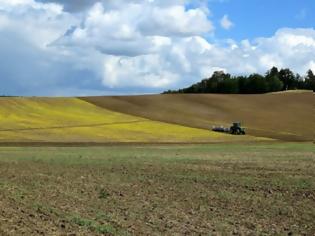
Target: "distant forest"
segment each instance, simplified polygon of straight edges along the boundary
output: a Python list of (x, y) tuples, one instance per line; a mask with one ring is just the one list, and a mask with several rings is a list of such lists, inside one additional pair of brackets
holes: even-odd
[(174, 93), (213, 93), (236, 94), (256, 94), (289, 90), (301, 89), (308, 90), (313, 90), (315, 93), (315, 76), (312, 70), (309, 70), (305, 76), (301, 76), (298, 74), (293, 73), (290, 69), (283, 69), (279, 70), (275, 67), (274, 67), (268, 71), (263, 75), (255, 73), (248, 76), (232, 76), (229, 74), (222, 71), (218, 71), (214, 72), (212, 76), (188, 87), (183, 89), (175, 90), (169, 90), (165, 92), (165, 94)]

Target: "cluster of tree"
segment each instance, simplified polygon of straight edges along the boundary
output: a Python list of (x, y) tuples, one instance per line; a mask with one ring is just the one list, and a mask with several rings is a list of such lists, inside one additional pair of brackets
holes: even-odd
[(256, 74), (252, 74), (248, 76), (232, 76), (229, 74), (222, 71), (218, 71), (214, 72), (210, 78), (206, 79), (187, 88), (182, 89), (175, 91), (170, 90), (163, 93), (210, 93), (251, 94), (263, 93), (298, 89), (313, 90), (315, 93), (315, 76), (311, 69), (307, 72), (306, 76), (303, 77), (298, 74), (294, 74), (290, 69), (283, 69), (279, 70), (275, 67), (274, 67), (268, 71), (267, 71), (265, 75)]

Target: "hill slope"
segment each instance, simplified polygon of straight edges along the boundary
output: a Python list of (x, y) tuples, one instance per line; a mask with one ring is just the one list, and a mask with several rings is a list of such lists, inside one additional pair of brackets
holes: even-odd
[(94, 105), (76, 98), (0, 98), (0, 142), (102, 142), (202, 142), (216, 142), (225, 141), (252, 140), (254, 137), (230, 137), (232, 136), (194, 128), (154, 121), (139, 117), (111, 111)]
[(247, 129), (250, 134), (258, 137), (260, 136), (290, 141), (307, 141), (314, 140), (315, 124), (315, 95), (311, 92), (291, 92), (289, 93), (278, 93), (258, 95), (229, 95), (207, 94), (180, 94), (158, 95), (134, 96), (108, 97), (87, 97), (82, 99), (101, 107), (150, 119), (193, 127), (207, 129), (213, 125), (229, 125), (234, 121), (241, 121)]

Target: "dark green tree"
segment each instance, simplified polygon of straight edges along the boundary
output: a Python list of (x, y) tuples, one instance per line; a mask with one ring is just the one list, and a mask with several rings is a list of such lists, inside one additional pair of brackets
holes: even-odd
[(312, 69), (308, 70), (305, 80), (305, 85), (306, 89), (309, 89), (314, 91), (315, 93), (315, 76), (312, 70), (310, 70)]
[(237, 78), (238, 82), (239, 92), (243, 94), (249, 93), (248, 84), (248, 78), (244, 76), (240, 76), (238, 77)]
[(248, 77), (248, 92), (251, 93), (264, 93), (268, 91), (268, 85), (266, 79), (262, 76), (258, 74), (253, 74)]
[(239, 93), (239, 91), (238, 82), (236, 78), (233, 78), (227, 77), (218, 83), (218, 92), (220, 93), (224, 93), (235, 94)]
[(284, 86), (283, 82), (279, 79), (279, 71), (277, 67), (273, 67), (268, 71), (267, 72), (265, 76), (267, 83), (267, 91), (269, 92), (273, 92), (282, 90)]
[(274, 77), (278, 77), (279, 79), (279, 71), (277, 67), (272, 67), (268, 72), (267, 70), (266, 77), (265, 75), (266, 79)]
[(264, 76), (257, 74), (253, 74), (247, 77), (245, 76), (233, 76), (233, 77), (229, 74), (222, 71), (218, 71), (214, 72), (210, 78), (206, 79), (194, 84), (189, 87), (175, 91), (167, 91), (164, 93), (234, 93), (249, 94), (272, 92), (291, 89), (310, 89), (315, 90), (315, 76), (311, 69), (308, 71), (306, 76), (302, 77), (298, 74), (295, 75), (290, 69), (282, 69), (279, 71), (277, 67), (272, 67)]
[(272, 92), (281, 91), (283, 88), (283, 82), (278, 78), (280, 77), (274, 76), (273, 77), (269, 77), (266, 79), (268, 92)]
[(283, 90), (296, 89), (296, 79), (294, 74), (291, 70), (287, 68), (288, 69), (281, 69), (279, 72), (279, 78), (283, 83)]

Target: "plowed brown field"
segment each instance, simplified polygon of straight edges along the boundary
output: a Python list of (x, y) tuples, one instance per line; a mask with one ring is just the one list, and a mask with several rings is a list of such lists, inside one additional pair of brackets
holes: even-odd
[(0, 235), (181, 235), (314, 235), (315, 229), (315, 178), (314, 145), (306, 143), (281, 143), (264, 144), (245, 144), (178, 145), (85, 147), (10, 147), (0, 147)]
[(315, 124), (315, 96), (313, 92), (291, 92), (275, 93), (259, 95), (229, 95), (207, 94), (181, 94), (159, 95), (131, 96), (101, 97), (86, 97), (82, 99), (98, 106), (112, 110), (159, 121), (184, 125), (185, 126), (207, 129), (214, 125), (229, 125), (234, 121), (241, 121), (247, 129), (249, 134), (255, 136), (272, 138), (289, 141), (309, 141), (314, 140)]

